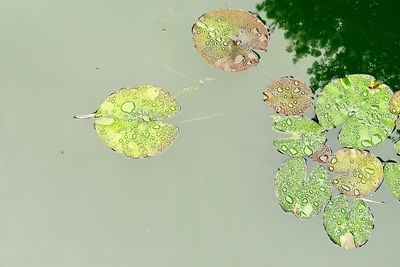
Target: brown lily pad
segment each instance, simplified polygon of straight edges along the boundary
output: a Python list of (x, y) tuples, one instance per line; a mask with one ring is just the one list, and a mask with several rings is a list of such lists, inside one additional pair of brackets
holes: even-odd
[(389, 109), (392, 114), (396, 114), (396, 115), (400, 114), (400, 91), (398, 91), (394, 93), (389, 102)]
[(273, 81), (267, 88), (263, 95), (264, 96), (263, 100), (277, 112), (281, 114), (288, 115), (298, 115), (302, 114), (311, 106), (312, 102), (312, 92), (308, 86), (303, 82), (292, 77), (282, 77), (281, 79)]
[(313, 154), (310, 157), (311, 160), (318, 163), (324, 164), (328, 163), (329, 160), (332, 155), (332, 151), (330, 147), (326, 144), (324, 144)]
[(221, 70), (226, 71), (244, 71), (258, 64), (260, 56), (253, 50), (265, 51), (268, 45), (269, 35), (267, 28), (259, 18), (251, 13), (240, 9), (225, 8), (219, 9), (203, 14), (192, 27), (193, 39), (195, 47), (200, 54), (208, 63)]

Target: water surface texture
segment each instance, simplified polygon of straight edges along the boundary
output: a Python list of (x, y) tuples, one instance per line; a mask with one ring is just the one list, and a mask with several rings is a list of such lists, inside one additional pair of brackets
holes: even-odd
[[(150, 1), (62, 0), (1, 0), (0, 5), (0, 91), (1, 152), (0, 158), (0, 267), (106, 267), (113, 266), (170, 267), (355, 266), (398, 266), (398, 252), (400, 205), (383, 185), (371, 199), (388, 202), (384, 204), (369, 204), (375, 217), (375, 228), (368, 243), (360, 249), (347, 251), (333, 244), (324, 231), (321, 214), (305, 222), (281, 210), (274, 196), (274, 179), (276, 171), (287, 157), (277, 152), (271, 141), (282, 136), (273, 132), (271, 115), (275, 114), (263, 101), (262, 93), (272, 81), (289, 74), (312, 85), (314, 90), (334, 77), (349, 73), (368, 73), (390, 85), (394, 91), (399, 88), (399, 16), (395, 13), (400, 7), (392, 1), (243, 1), (195, 1), (161, 0)], [(149, 83), (161, 87), (175, 95), (183, 110), (170, 121), (180, 127), (180, 134), (170, 149), (155, 157), (139, 160), (124, 157), (112, 151), (98, 138), (91, 120), (74, 120), (72, 115), (93, 113), (105, 98), (119, 88)], [(201, 14), (222, 7), (234, 7), (259, 13), (272, 29), (267, 52), (261, 52), (260, 64), (246, 71), (234, 73), (220, 71), (207, 64), (197, 53), (192, 42), (191, 28)], [(388, 141), (370, 151), (385, 160), (399, 160), (392, 148), (392, 143)], [(327, 134), (334, 151), (338, 149), (335, 130)], [(211, 116), (203, 120), (192, 119)]]

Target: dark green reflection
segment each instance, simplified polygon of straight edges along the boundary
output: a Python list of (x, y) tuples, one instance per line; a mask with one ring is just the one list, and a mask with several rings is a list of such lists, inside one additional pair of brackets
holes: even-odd
[(400, 1), (386, 0), (334, 0), (267, 0), (257, 5), (258, 11), (264, 11), (269, 19), (273, 20), (273, 26), (277, 26), (285, 30), (285, 37), (291, 42), (286, 51), (294, 53), (294, 62), (308, 55), (318, 57), (308, 72), (311, 76), (311, 86), (314, 91), (325, 85), (334, 77), (342, 77), (346, 74), (364, 73), (369, 74), (389, 85), (395, 91), (400, 90), (400, 68), (399, 64), (400, 56)]

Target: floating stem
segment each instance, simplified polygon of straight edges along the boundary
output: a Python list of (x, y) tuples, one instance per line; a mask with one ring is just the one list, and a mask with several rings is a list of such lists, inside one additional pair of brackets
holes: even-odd
[(90, 113), (92, 114), (84, 115), (74, 115), (73, 118), (76, 119), (87, 119), (95, 117), (95, 113)]

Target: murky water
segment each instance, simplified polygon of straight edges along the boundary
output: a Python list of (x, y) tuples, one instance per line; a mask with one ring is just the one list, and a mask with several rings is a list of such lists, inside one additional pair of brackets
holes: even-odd
[[(336, 11), (331, 13), (339, 25), (351, 25), (356, 34), (367, 34), (365, 48), (346, 39), (347, 51), (354, 61), (338, 60), (331, 66), (317, 67), (314, 63), (323, 45), (314, 49), (298, 51), (299, 62), (293, 63), (294, 54), (286, 51), (293, 39), (283, 37), (287, 27), (301, 23), (313, 26), (302, 36), (310, 40), (309, 46), (315, 46), (312, 32), (321, 33), (331, 18), (320, 14), (317, 8), (311, 17), (306, 11), (295, 16), (297, 6), (280, 6), (281, 1), (268, 1), (272, 9), (270, 19), (266, 19), (264, 10), (259, 13), (270, 24), (276, 19), (282, 22), (272, 32), (268, 49), (257, 66), (245, 72), (235, 73), (221, 72), (208, 65), (194, 50), (190, 28), (201, 14), (220, 7), (235, 7), (256, 12), (258, 1), (189, 1), (167, 0), (145, 1), (4, 1), (0, 3), (0, 78), (0, 114), (2, 151), (0, 155), (0, 266), (97, 266), (195, 267), (284, 266), (396, 266), (399, 237), (400, 205), (383, 186), (372, 198), (387, 204), (369, 204), (375, 216), (375, 228), (368, 243), (360, 249), (347, 251), (331, 243), (323, 228), (321, 215), (307, 221), (301, 221), (281, 210), (275, 199), (273, 184), (275, 173), (286, 157), (276, 151), (271, 141), (281, 136), (271, 130), (273, 111), (262, 102), (262, 92), (269, 83), (282, 76), (290, 75), (315, 85), (340, 75), (345, 65), (347, 73), (368, 72), (389, 83), (394, 89), (398, 88), (398, 36), (393, 36), (400, 24), (393, 22), (393, 28), (381, 28), (395, 8), (378, 6), (363, 10), (363, 16), (372, 10), (371, 17), (375, 30), (359, 30), (359, 16), (339, 18)], [(75, 121), (72, 115), (92, 113), (109, 94), (122, 87), (149, 83), (157, 85), (175, 94), (183, 110), (171, 120), (180, 127), (180, 135), (171, 148), (157, 157), (135, 161), (115, 153), (100, 141), (90, 120)], [(383, 159), (398, 159), (389, 141), (371, 150)], [(330, 145), (337, 148), (335, 130), (328, 133)], [(342, 5), (353, 3), (341, 0), (338, 9), (351, 15)], [(321, 44), (334, 33), (329, 30)], [(361, 62), (359, 58), (361, 52), (368, 60)], [(291, 37), (300, 33), (294, 26)], [(336, 45), (344, 40), (335, 38)]]

